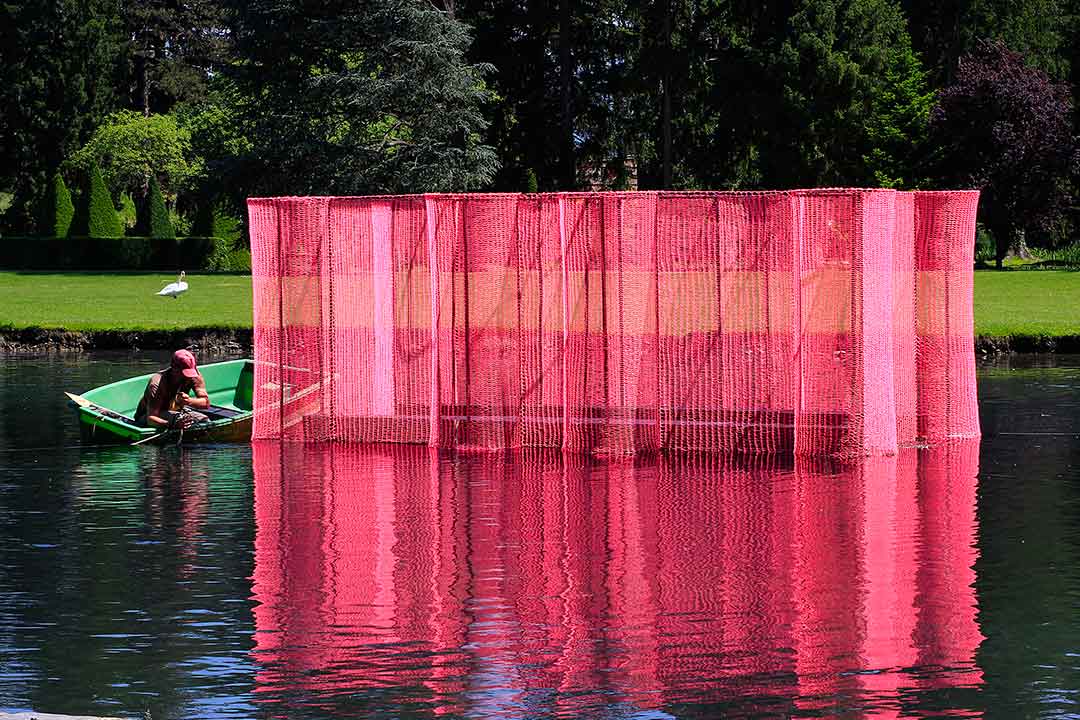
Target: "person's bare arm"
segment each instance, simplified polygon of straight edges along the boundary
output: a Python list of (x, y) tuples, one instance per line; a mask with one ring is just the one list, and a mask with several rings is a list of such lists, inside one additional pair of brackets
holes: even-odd
[(193, 389), (191, 394), (185, 393), (180, 393), (180, 401), (182, 405), (198, 409), (207, 409), (210, 405), (210, 401), (203, 378), (201, 376), (195, 379)]

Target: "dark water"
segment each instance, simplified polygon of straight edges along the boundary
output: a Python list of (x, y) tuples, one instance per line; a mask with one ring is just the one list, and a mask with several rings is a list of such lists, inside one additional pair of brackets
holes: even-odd
[(820, 462), (687, 459), (604, 466), (537, 453), (510, 461), (443, 459), (422, 448), (317, 449), (247, 446), (84, 448), (59, 392), (86, 388), (158, 367), (162, 356), (5, 357), (0, 369), (0, 710), (178, 718), (319, 717), (1080, 717), (1080, 358), (1057, 358), (1057, 367), (1035, 367), (1031, 357), (980, 372), (983, 441), (843, 467)]

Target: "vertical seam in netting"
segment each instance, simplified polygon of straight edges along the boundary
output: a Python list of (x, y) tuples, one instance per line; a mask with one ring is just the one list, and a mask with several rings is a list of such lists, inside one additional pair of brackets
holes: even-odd
[(462, 251), (462, 279), (464, 296), (463, 300), (464, 344), (464, 372), (465, 376), (464, 401), (464, 421), (462, 429), (467, 438), (470, 430), (469, 426), (472, 422), (471, 415), (471, 369), (470, 338), (471, 331), (470, 320), (470, 307), (469, 298), (470, 288), (469, 277), (470, 273), (468, 248), (469, 242), (467, 219), (469, 204), (469, 200), (464, 200), (459, 203), (460, 213), (460, 231)]
[(658, 228), (660, 212), (660, 196), (655, 192), (652, 196), (653, 220), (653, 275), (655, 300), (654, 304), (655, 336), (654, 348), (655, 386), (654, 396), (655, 410), (656, 442), (658, 451), (662, 449), (665, 443), (662, 420), (663, 404), (661, 384), (661, 358), (660, 297), (659, 285), (660, 271), (660, 255), (658, 235)]
[[(866, 419), (865, 396), (862, 336), (863, 330), (862, 306), (863, 298), (862, 285), (866, 259), (863, 244), (864, 228), (863, 224), (866, 200), (864, 191), (857, 191), (854, 198), (855, 221), (852, 234), (849, 311), (848, 342), (851, 347), (851, 378), (850, 389), (852, 410), (858, 413), (859, 419), (857, 423), (852, 423), (858, 430), (857, 443), (851, 444), (851, 433), (849, 428), (846, 454), (856, 454), (853, 448), (861, 448), (865, 455), (867, 439), (865, 429)], [(858, 320), (858, 331), (856, 334), (856, 320)], [(860, 311), (857, 316), (857, 306)]]
[(524, 335), (522, 308), (522, 267), (523, 259), (521, 253), (521, 198), (517, 197), (514, 202), (514, 253), (516, 257), (515, 268), (517, 324), (516, 333), (517, 338), (518, 374), (517, 403), (517, 420), (515, 424), (515, 443), (519, 446), (524, 446), (525, 402), (525, 396), (523, 389), (526, 383), (524, 349), (526, 343)]
[(923, 377), (919, 367), (921, 342), (919, 335), (920, 299), (921, 276), (920, 245), (919, 241), (920, 225), (919, 196), (917, 191), (912, 191), (912, 237), (913, 251), (912, 255), (913, 327), (914, 375), (914, 393), (915, 397), (914, 412), (915, 416), (914, 437), (914, 442), (917, 446), (923, 436), (920, 427), (922, 385)]
[[(942, 345), (945, 357), (945, 408), (944, 439), (952, 438), (954, 426), (952, 390), (952, 372), (951, 323), (951, 282), (952, 266), (951, 257), (946, 249), (944, 267), (945, 287), (944, 308), (945, 332)], [(949, 249), (952, 243), (938, 243)], [(940, 219), (941, 213), (936, 211), (935, 216)]]
[[(717, 355), (719, 363), (717, 389), (718, 395), (718, 405), (716, 415), (720, 423), (724, 423), (724, 364), (723, 297), (723, 257), (721, 222), (721, 204), (719, 195), (714, 195), (714, 211), (713, 215), (716, 222), (714, 249), (715, 248), (714, 270), (717, 306), (716, 327)], [(721, 428), (716, 435), (720, 436), (722, 446), (723, 431)]]
[[(583, 283), (584, 295), (583, 334), (582, 380), (580, 398), (584, 410), (583, 415), (589, 417), (589, 374), (590, 312), (590, 287), (589, 282), (592, 245), (592, 237), (590, 231), (588, 197), (582, 201), (582, 213), (575, 227), (576, 234), (584, 234), (583, 249)], [(579, 417), (579, 430), (582, 428)]]
[(919, 341), (918, 332), (919, 312), (918, 291), (919, 287), (918, 226), (918, 210), (917, 193), (911, 191), (912, 205), (911, 258), (911, 271), (912, 275), (910, 300), (911, 304), (911, 313), (912, 363), (911, 380), (913, 384), (912, 427), (910, 442), (914, 445), (918, 445), (919, 435), (918, 419), (919, 415), (920, 377), (918, 368), (919, 352)]
[(618, 222), (616, 240), (617, 263), (616, 268), (618, 284), (617, 293), (618, 297), (619, 339), (620, 337), (618, 386), (619, 392), (619, 409), (622, 413), (626, 407), (625, 388), (626, 383), (625, 364), (626, 345), (624, 292), (623, 237), (624, 209), (622, 197), (617, 197), (616, 201), (618, 210), (617, 217)]
[(425, 217), (425, 233), (428, 244), (428, 256), (430, 297), (430, 347), (431, 365), (428, 445), (433, 446), (439, 442), (439, 430), (440, 370), (439, 366), (440, 350), (439, 336), (440, 308), (441, 304), (437, 248), (435, 230), (435, 202), (429, 197), (424, 197)]
[(562, 405), (561, 410), (563, 431), (561, 444), (563, 449), (568, 448), (569, 436), (568, 391), (567, 369), (569, 348), (569, 276), (567, 258), (567, 247), (565, 209), (565, 198), (561, 196), (557, 199), (560, 241), (563, 306), (562, 310), (563, 330), (563, 341), (561, 351), (561, 383)]
[(279, 393), (279, 422), (278, 435), (280, 439), (284, 439), (285, 388), (284, 365), (285, 340), (284, 311), (284, 282), (285, 276), (283, 270), (282, 257), (281, 209), (279, 201), (275, 203), (277, 241), (278, 308), (278, 367)]
[(542, 209), (542, 203), (538, 200), (534, 200), (536, 211), (535, 216), (537, 221), (535, 230), (537, 238), (536, 246), (537, 252), (536, 258), (537, 262), (538, 293), (537, 312), (537, 364), (536, 368), (538, 383), (535, 396), (541, 417), (545, 413), (544, 403), (545, 399), (544, 388), (544, 379), (546, 375), (544, 365), (543, 334), (544, 328), (543, 321), (544, 301), (544, 275), (543, 250), (544, 239), (540, 236), (544, 229)]
[[(321, 330), (326, 336), (326, 342), (329, 352), (329, 361), (331, 370), (333, 369), (334, 355), (334, 343), (333, 339), (335, 332), (333, 313), (333, 280), (335, 275), (332, 257), (333, 240), (331, 236), (331, 221), (334, 198), (327, 201), (324, 240), (319, 249), (320, 256), (325, 246), (328, 275), (327, 312), (329, 316), (329, 328), (325, 323), (323, 313), (324, 309), (322, 299), (323, 295), (320, 287), (320, 302), (319, 309)], [(324, 354), (320, 347), (319, 358), (319, 381), (324, 384), (321, 394), (321, 398), (326, 398), (328, 388), (330, 409), (326, 432), (330, 439), (335, 439), (336, 416), (334, 410), (334, 379), (326, 373), (323, 360)], [(320, 257), (320, 269), (322, 264)]]
[[(608, 339), (607, 304), (608, 270), (606, 259), (606, 245), (607, 237), (605, 200), (601, 196), (598, 200), (599, 209), (600, 239), (600, 289), (601, 311), (601, 343), (604, 413), (609, 417), (611, 410), (609, 376), (608, 368), (610, 360), (609, 354), (610, 350)], [(605, 416), (604, 423), (609, 422)], [(588, 363), (588, 357), (586, 357), (586, 366)]]
[(805, 400), (804, 401), (803, 340), (802, 283), (803, 253), (805, 212), (804, 201), (800, 195), (790, 194), (791, 204), (796, 236), (793, 243), (793, 275), (792, 282), (795, 308), (794, 329), (794, 357), (796, 390), (793, 417), (793, 453), (799, 455), (803, 443), (800, 439), (802, 429)]
[(458, 404), (459, 393), (457, 368), (458, 364), (457, 341), (457, 275), (458, 250), (456, 241), (458, 232), (457, 224), (457, 200), (450, 200), (448, 204), (453, 211), (453, 223), (452, 230), (454, 240), (451, 247), (449, 272), (450, 280), (451, 315), (449, 339), (450, 337), (450, 349), (449, 362), (451, 373), (451, 415), (454, 419), (449, 424), (450, 437), (446, 439), (447, 443), (456, 444), (457, 427), (460, 421)]

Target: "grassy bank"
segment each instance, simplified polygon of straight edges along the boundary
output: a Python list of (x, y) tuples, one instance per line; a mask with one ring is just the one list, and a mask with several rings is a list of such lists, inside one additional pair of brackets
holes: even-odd
[(58, 328), (75, 331), (104, 330), (173, 330), (191, 327), (227, 328), (250, 328), (252, 324), (252, 296), (251, 277), (243, 275), (188, 275), (189, 291), (177, 299), (155, 296), (156, 292), (177, 277), (160, 273), (101, 274), (85, 273), (36, 273), (0, 272), (0, 326), (19, 329), (31, 327)]
[[(176, 278), (165, 274), (107, 274), (73, 273), (59, 274), (0, 272), (0, 328), (57, 328), (75, 331), (114, 330), (179, 330), (192, 327), (234, 329), (252, 327), (252, 293), (250, 277), (239, 275), (189, 275), (190, 291), (177, 300), (155, 296), (156, 291)], [(1039, 336), (1056, 337), (1080, 335), (1080, 272), (1058, 271), (976, 271), (974, 306), (977, 336)]]
[(974, 307), (976, 335), (1005, 337), (1026, 336), (1058, 337), (1080, 335), (1080, 271), (1042, 271), (976, 271), (975, 276)]

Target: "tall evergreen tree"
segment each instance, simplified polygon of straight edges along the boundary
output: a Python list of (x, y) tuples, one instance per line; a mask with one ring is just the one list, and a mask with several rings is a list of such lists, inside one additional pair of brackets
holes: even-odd
[(67, 237), (71, 227), (75, 211), (71, 195), (61, 175), (57, 171), (52, 179), (45, 197), (43, 217), (38, 231), (43, 234), (53, 237)]
[(243, 61), (238, 81), (251, 98), (246, 115), (252, 129), (252, 163), (244, 172), (252, 181), (251, 192), (294, 193), (342, 193), (465, 190), (482, 188), (492, 180), (496, 166), (495, 154), (480, 138), (486, 123), (481, 109), (487, 96), (480, 67), (468, 64), (463, 56), (469, 42), (468, 28), (447, 12), (419, 0), (374, 0), (362, 3), (338, 0), (320, 4), (318, 10), (300, 0), (258, 0), (238, 4), (237, 45)]
[(921, 70), (911, 51), (905, 18), (896, 0), (801, 0), (791, 18), (789, 33), (769, 65), (770, 74), (779, 79), (781, 84), (776, 113), (762, 115), (760, 147), (764, 183), (776, 186), (803, 186), (877, 184), (864, 159), (875, 150), (867, 130), (873, 111), (883, 112), (883, 98)]
[(175, 231), (168, 213), (156, 174), (151, 174), (146, 204), (148, 236), (157, 239), (175, 239)]
[(167, 112), (176, 102), (198, 100), (204, 97), (212, 74), (220, 71), (234, 59), (232, 37), (229, 31), (231, 16), (227, 3), (216, 0), (129, 0), (123, 4), (123, 20), (130, 43), (134, 95), (131, 99), (132, 105), (145, 114)]
[(11, 191), (16, 197), (14, 206), (4, 215), (4, 223), (12, 230), (34, 232), (40, 205), (54, 168), (84, 143), (97, 124), (121, 102), (119, 90), (125, 49), (119, 18), (119, 5), (113, 0), (10, 0), (0, 4), (0, 53), (4, 67), (4, 80), (0, 85), (0, 191)]
[(87, 236), (94, 238), (114, 238), (121, 237), (124, 232), (123, 224), (113, 202), (111, 194), (105, 182), (99, 166), (95, 163), (90, 169), (89, 178), (89, 188), (85, 194), (87, 205)]

